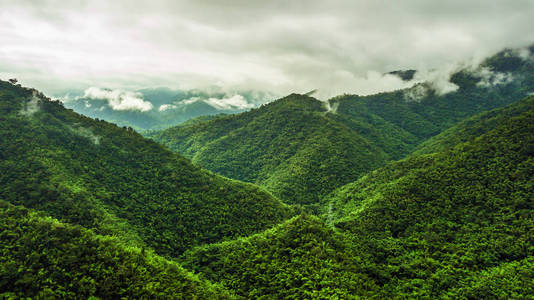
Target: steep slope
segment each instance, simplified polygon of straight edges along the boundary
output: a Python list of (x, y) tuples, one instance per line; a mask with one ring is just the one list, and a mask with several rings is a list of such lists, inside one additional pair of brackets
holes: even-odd
[(117, 299), (121, 298), (166, 299), (231, 299), (235, 297), (219, 287), (199, 279), (176, 264), (146, 251), (133, 248), (125, 248), (117, 239), (100, 237), (81, 227), (61, 223), (56, 220), (20, 207), (16, 207), (0, 201), (0, 278), (0, 298), (5, 299), (35, 298), (44, 299), (68, 299), (97, 297), (101, 299)]
[[(483, 132), (480, 136), (441, 152), (413, 157), (389, 165), (371, 173), (357, 181), (337, 190), (329, 198), (329, 208), (326, 212), (328, 220), (353, 238), (354, 253), (366, 253), (370, 274), (382, 287), (381, 292), (383, 297), (467, 297), (479, 298), (492, 297), (532, 297), (533, 273), (519, 266), (523, 264), (532, 265), (534, 244), (534, 110), (532, 97), (504, 109), (490, 113), (496, 121), (494, 128)], [(514, 115), (509, 114), (513, 111), (523, 111)], [(481, 118), (482, 124), (489, 119)]]
[(396, 158), (401, 158), (410, 152), (416, 144), (439, 133), (460, 121), (483, 111), (501, 107), (524, 98), (534, 92), (534, 47), (532, 47), (527, 58), (516, 50), (508, 49), (488, 58), (476, 67), (465, 67), (451, 74), (449, 80), (448, 89), (457, 89), (447, 93), (436, 87), (444, 84), (429, 82), (418, 84), (411, 88), (398, 91), (367, 96), (347, 95), (336, 97), (330, 100), (332, 106), (337, 105), (337, 113), (341, 118), (349, 120), (362, 118), (362, 116), (371, 116), (384, 122), (392, 124), (415, 137), (415, 143), (411, 142), (401, 141), (404, 147), (398, 149)]
[(294, 94), (240, 115), (225, 116), (206, 122), (172, 128), (150, 136), (155, 140), (188, 157), (196, 164), (223, 175), (261, 185), (282, 199), (291, 203), (308, 204), (316, 203), (321, 196), (327, 194), (336, 187), (355, 180), (361, 174), (383, 164), (389, 158), (382, 150), (349, 127), (333, 118), (326, 110), (323, 103), (308, 96)]
[(376, 292), (378, 286), (367, 276), (348, 250), (349, 248), (343, 236), (327, 226), (317, 218), (312, 216), (303, 215), (294, 218), (266, 232), (243, 239), (200, 247), (186, 253), (183, 259), (184, 265), (211, 280), (218, 280), (223, 285), (248, 299), (263, 297), (275, 299), (354, 299), (355, 295), (368, 296)]
[(497, 109), (486, 112), (463, 121), (436, 136), (429, 139), (417, 146), (412, 155), (427, 154), (442, 151), (446, 149), (451, 148), (458, 144), (473, 140), (479, 136), (507, 123), (509, 119), (520, 115), (523, 113), (533, 109), (534, 105), (534, 98), (529, 98), (519, 102), (508, 106), (502, 109)]
[(47, 99), (34, 90), (17, 87), (5, 82), (0, 82), (0, 170), (1, 198), (12, 203), (43, 211), (65, 222), (92, 228), (99, 234), (120, 236), (131, 243), (151, 247), (159, 254), (173, 256), (194, 245), (215, 242), (225, 239), (255, 233), (278, 223), (292, 215), (292, 209), (257, 187), (220, 177), (195, 167), (187, 160), (142, 137), (134, 131), (120, 128), (113, 124), (84, 117), (62, 107), (60, 102)]
[(455, 86), (458, 90), (443, 94), (431, 82), (421, 83), (409, 89), (369, 96), (345, 95), (331, 99), (325, 108), (312, 98), (294, 94), (249, 112), (233, 116), (222, 117), (203, 123), (177, 127), (150, 134), (152, 138), (206, 168), (229, 177), (261, 185), (282, 199), (292, 203), (315, 204), (330, 191), (356, 178), (367, 171), (383, 165), (389, 160), (398, 160), (411, 153), (418, 144), (452, 126), (463, 119), (493, 108), (501, 107), (520, 99), (534, 91), (534, 56), (522, 57), (513, 50), (507, 50), (487, 59), (477, 67), (464, 68), (451, 75), (449, 85)]

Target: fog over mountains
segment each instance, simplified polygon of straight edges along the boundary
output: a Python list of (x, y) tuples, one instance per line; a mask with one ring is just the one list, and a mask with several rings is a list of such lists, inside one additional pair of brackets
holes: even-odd
[(328, 4), (322, 1), (271, 1), (264, 3), (241, 1), (183, 1), (159, 0), (149, 3), (145, 1), (94, 1), (82, 0), (66, 3), (56, 0), (27, 0), (15, 1), (1, 0), (0, 39), (1, 78), (15, 77), (56, 97), (64, 96), (71, 89), (83, 90), (94, 87), (133, 91), (144, 88), (165, 87), (183, 90), (204, 89), (216, 85), (225, 91), (250, 90), (273, 93), (279, 96), (319, 89), (318, 98), (327, 98), (344, 93), (368, 94), (408, 87), (406, 83), (384, 74), (394, 70), (415, 69), (425, 72), (435, 69), (452, 69), (457, 62), (481, 59), (505, 48), (526, 46), (534, 40), (534, 33), (530, 30), (534, 7), (530, 0), (464, 1), (457, 0), (435, 3), (420, 0), (398, 1), (338, 1)]

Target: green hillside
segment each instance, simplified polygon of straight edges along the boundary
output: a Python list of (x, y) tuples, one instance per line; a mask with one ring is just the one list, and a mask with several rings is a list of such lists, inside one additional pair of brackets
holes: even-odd
[(384, 164), (388, 157), (378, 146), (364, 138), (354, 130), (327, 114), (324, 103), (308, 96), (293, 94), (257, 109), (238, 115), (223, 116), (210, 121), (172, 128), (155, 134), (150, 137), (189, 158), (196, 164), (225, 176), (258, 184), (264, 187), (275, 195), (290, 203), (308, 204), (317, 203), (320, 197), (329, 193), (336, 187), (355, 180), (361, 174)]
[(422, 143), (414, 150), (413, 155), (425, 154), (437, 152), (454, 147), (456, 145), (473, 140), (479, 136), (494, 129), (499, 126), (506, 124), (510, 118), (518, 116), (527, 111), (532, 110), (534, 106), (534, 101), (532, 97), (525, 100), (508, 106), (502, 109), (497, 109), (486, 112), (463, 121), (438, 135), (429, 139)]
[(219, 241), (260, 231), (289, 218), (293, 213), (292, 209), (257, 187), (218, 176), (195, 167), (187, 160), (144, 138), (130, 129), (120, 128), (113, 124), (84, 117), (62, 107), (60, 102), (47, 99), (35, 90), (18, 87), (2, 81), (0, 85), (0, 143), (0, 198), (12, 203), (45, 212), (63, 222), (81, 225), (103, 235), (116, 235), (131, 244), (153, 248), (160, 255), (175, 256), (191, 246)]
[(124, 298), (133, 299), (232, 299), (236, 297), (219, 287), (199, 279), (174, 262), (168, 261), (147, 251), (134, 248), (125, 248), (117, 239), (98, 236), (82, 227), (65, 224), (46, 216), (42, 213), (38, 213), (0, 201), (0, 282), (0, 299), (27, 299), (31, 298), (42, 299), (117, 299)]
[[(531, 298), (534, 294), (534, 221), (532, 209), (534, 194), (534, 96), (505, 108), (490, 112), (494, 119), (502, 120), (475, 138), (435, 154), (415, 156), (388, 165), (370, 173), (355, 182), (338, 189), (327, 198), (324, 221), (314, 216), (301, 215), (262, 233), (246, 238), (198, 247), (186, 252), (181, 259), (183, 265), (206, 279), (215, 281), (244, 298), (268, 297), (277, 299), (432, 298), (506, 299), (511, 298)], [(487, 123), (486, 118), (475, 117), (470, 121), (475, 129)]]
[(316, 217), (303, 215), (294, 218), (266, 232), (242, 239), (200, 247), (185, 253), (183, 260), (186, 267), (200, 273), (203, 277), (216, 281), (248, 299), (252, 299), (264, 297), (272, 299), (353, 299), (355, 295), (370, 296), (376, 293), (379, 287), (365, 273), (357, 258), (353, 257), (346, 240), (343, 235), (328, 227)]
[[(394, 125), (400, 130), (416, 138), (415, 142), (419, 143), (437, 134), (464, 119), (484, 111), (501, 107), (521, 99), (534, 92), (534, 65), (533, 52), (530, 52), (530, 58), (526, 59), (510, 48), (486, 59), (477, 68), (467, 67), (459, 70), (450, 75), (449, 81), (459, 88), (455, 91), (444, 94), (438, 93), (432, 83), (422, 83), (408, 89), (366, 96), (348, 95), (339, 96), (330, 100), (331, 105), (337, 105), (337, 114), (342, 118), (349, 119), (360, 119), (364, 116), (373, 118)], [(397, 153), (397, 158), (401, 158), (412, 150), (415, 143), (405, 142), (407, 147)]]
[[(236, 115), (220, 117), (204, 122), (175, 127), (159, 132), (149, 133), (150, 137), (192, 160), (195, 164), (228, 177), (258, 184), (289, 203), (317, 204), (320, 199), (336, 188), (355, 180), (364, 173), (384, 165), (387, 161), (400, 159), (410, 154), (416, 146), (464, 119), (487, 110), (504, 106), (523, 98), (534, 90), (534, 60), (521, 58), (511, 50), (506, 50), (486, 60), (475, 69), (465, 68), (451, 75), (450, 81), (457, 86), (457, 90), (443, 95), (437, 92), (430, 82), (418, 84), (413, 88), (368, 96), (346, 95), (336, 97), (330, 100), (328, 106), (308, 96), (294, 94), (248, 112)], [(411, 98), (419, 89), (424, 89), (417, 98)]]
[[(498, 120), (493, 127), (483, 131), (480, 136), (438, 153), (416, 156), (394, 163), (372, 172), (353, 183), (340, 188), (329, 197), (326, 219), (352, 237), (353, 252), (369, 254), (366, 264), (378, 284), (382, 286), (380, 293), (386, 297), (426, 297), (515, 298), (532, 297), (532, 285), (534, 274), (531, 270), (534, 250), (534, 215), (532, 211), (534, 195), (534, 119), (533, 96), (507, 108), (489, 113), (492, 118), (482, 118), (470, 128), (480, 128), (490, 120)], [(455, 130), (461, 133), (461, 124)]]

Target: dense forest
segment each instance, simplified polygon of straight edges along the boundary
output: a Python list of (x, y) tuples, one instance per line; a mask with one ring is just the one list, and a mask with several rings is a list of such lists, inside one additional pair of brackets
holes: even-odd
[(15, 87), (6, 82), (0, 82), (0, 130), (2, 137), (0, 147), (1, 151), (0, 198), (11, 203), (43, 211), (60, 220), (94, 229), (98, 234), (123, 236), (125, 240), (139, 246), (149, 246), (161, 255), (177, 255), (189, 246), (213, 242), (257, 232), (290, 217), (295, 211), (258, 187), (230, 180), (194, 167), (189, 161), (144, 138), (131, 129), (118, 127), (113, 124), (84, 117), (62, 107), (61, 103), (44, 98), (34, 90)]
[[(485, 60), (476, 68), (464, 68), (452, 74), (450, 79), (457, 87), (456, 91), (441, 95), (428, 83), (422, 83), (408, 89), (368, 96), (344, 95), (333, 98), (326, 104), (308, 96), (294, 94), (245, 113), (214, 118), (204, 122), (195, 122), (161, 131), (151, 132), (148, 136), (190, 159), (193, 163), (228, 177), (257, 184), (264, 187), (282, 200), (290, 203), (305, 204), (315, 208), (320, 199), (335, 189), (357, 179), (365, 173), (385, 164), (389, 161), (403, 158), (412, 152), (416, 146), (469, 116), (514, 102), (534, 92), (534, 60), (522, 58), (512, 50), (505, 50)], [(509, 80), (500, 80), (504, 73)]]
[[(224, 286), (247, 298), (253, 298), (264, 295), (288, 299), (317, 298), (321, 299), (362, 297), (457, 298), (519, 298), (532, 296), (534, 278), (533, 265), (534, 233), (532, 208), (534, 196), (534, 96), (509, 107), (490, 113), (503, 121), (481, 134), (465, 138), (469, 140), (431, 154), (423, 154), (390, 164), (366, 175), (359, 180), (338, 189), (326, 198), (322, 218), (301, 215), (263, 233), (247, 238), (199, 247), (185, 253), (182, 258), (184, 266), (199, 273), (206, 279), (217, 280)], [(485, 121), (487, 113), (467, 121), (479, 125)], [(521, 112), (510, 118), (509, 111)]]
[[(368, 96), (340, 95), (325, 103), (306, 95), (293, 94), (239, 115), (202, 116), (170, 129), (140, 135), (134, 129), (83, 116), (36, 90), (0, 80), (0, 257), (0, 298), (77, 299), (326, 299), (395, 298), (526, 299), (534, 296), (534, 110), (534, 79), (532, 49), (527, 59), (508, 49), (482, 62), (478, 69), (463, 68), (450, 77), (458, 89), (442, 95), (431, 83), (421, 83), (405, 90)], [(415, 70), (393, 72), (407, 81), (417, 74)]]

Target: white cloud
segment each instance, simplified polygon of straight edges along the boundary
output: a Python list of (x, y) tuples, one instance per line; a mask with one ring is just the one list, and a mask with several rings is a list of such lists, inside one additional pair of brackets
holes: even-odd
[(179, 104), (186, 105), (192, 104), (196, 102), (201, 100), (201, 98), (199, 97), (193, 97), (191, 98), (182, 100), (178, 102)]
[(438, 69), (430, 70), (420, 70), (415, 73), (413, 81), (416, 82), (425, 82), (435, 91), (437, 95), (444, 95), (448, 93), (456, 91), (459, 87), (454, 83), (450, 82), (450, 78), (453, 73), (459, 70), (459, 65), (455, 64), (450, 64)]
[(475, 71), (475, 75), (479, 76), (481, 78), (479, 82), (476, 84), (479, 86), (485, 87), (489, 87), (497, 85), (506, 84), (512, 81), (513, 81), (513, 74), (509, 73), (505, 73), (493, 72), (488, 68), (480, 68), (479, 70)]
[(97, 100), (103, 100), (107, 101), (108, 105), (114, 110), (137, 110), (143, 112), (150, 111), (153, 107), (152, 103), (144, 100), (142, 94), (138, 92), (134, 92), (119, 90), (102, 89), (97, 87), (90, 87), (84, 91), (84, 95), (79, 98), (83, 98)]
[(161, 112), (164, 111), (171, 109), (176, 109), (177, 107), (176, 105), (170, 104), (162, 104), (164, 105), (160, 105), (159, 109), (157, 110)]
[[(187, 89), (218, 85), (230, 90), (255, 89), (274, 93), (278, 95), (319, 89), (321, 97), (325, 98), (342, 93), (365, 94), (404, 87), (406, 83), (380, 75), (393, 70), (406, 69), (428, 70), (473, 56), (485, 56), (507, 47), (523, 46), (534, 41), (534, 33), (531, 29), (534, 12), (533, 0), (493, 0), (489, 6), (485, 0), (456, 0), (432, 2), (426, 0), (386, 1), (367, 0), (310, 1), (249, 1), (223, 0), (213, 1), (157, 0), (149, 2), (137, 0), (118, 0), (114, 1), (92, 0), (65, 1), (53, 0), (0, 0), (0, 73), (19, 78), (23, 83), (57, 95), (73, 88), (84, 89), (89, 86), (106, 86), (114, 89), (133, 90), (144, 87), (159, 86)], [(445, 93), (455, 88), (439, 77), (437, 89)]]
[(228, 110), (239, 109), (239, 110), (246, 109), (254, 108), (254, 104), (248, 103), (244, 97), (240, 95), (235, 95), (230, 97), (218, 99), (219, 98), (210, 98), (203, 101), (215, 108), (219, 110)]
[(25, 116), (31, 116), (37, 112), (40, 111), (40, 107), (39, 103), (40, 99), (38, 98), (38, 94), (35, 90), (34, 92), (33, 90), (31, 99), (29, 101), (25, 102), (23, 107), (19, 113)]

